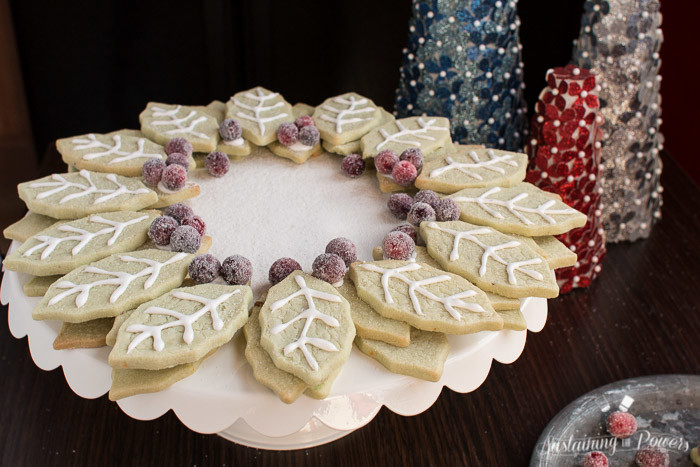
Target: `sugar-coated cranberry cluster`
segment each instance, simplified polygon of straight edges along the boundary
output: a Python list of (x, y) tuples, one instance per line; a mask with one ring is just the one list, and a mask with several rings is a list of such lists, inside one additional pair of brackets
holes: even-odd
[(312, 147), (320, 142), (320, 133), (311, 116), (300, 116), (292, 123), (289, 122), (283, 123), (278, 127), (276, 134), (278, 141), (285, 146), (290, 147), (298, 142), (305, 146)]
[(156, 158), (152, 158), (146, 161), (142, 167), (142, 174), (144, 182), (151, 186), (156, 186), (160, 184), (169, 191), (178, 191), (185, 187), (187, 180), (187, 174), (190, 168), (190, 159), (193, 149), (191, 143), (182, 138), (172, 138), (165, 147), (167, 157), (165, 161)]
[(177, 203), (166, 208), (162, 216), (155, 218), (149, 227), (148, 236), (157, 246), (164, 247), (169, 246), (171, 250), (176, 252), (195, 253), (199, 250), (203, 236), (206, 230), (206, 224), (199, 216), (195, 215), (192, 209), (188, 206), (181, 203)]
[(389, 149), (379, 152), (374, 160), (377, 171), (381, 174), (389, 176), (400, 186), (410, 186), (415, 180), (423, 167), (424, 161), (424, 157), (420, 148), (408, 148), (399, 155), (394, 151)]
[(387, 205), (392, 214), (399, 219), (405, 220), (418, 227), (422, 221), (451, 221), (459, 219), (460, 213), (459, 207), (452, 199), (446, 198), (440, 199), (436, 192), (429, 190), (421, 190), (413, 197), (405, 193), (395, 193), (390, 196)]
[(240, 255), (233, 255), (228, 257), (221, 263), (213, 254), (203, 254), (195, 257), (191, 262), (188, 269), (190, 277), (198, 284), (210, 283), (220, 277), (227, 283), (231, 285), (245, 285), (250, 283), (253, 270), (251, 261)]
[[(325, 253), (320, 255), (313, 261), (312, 268), (312, 275), (317, 278), (333, 284), (338, 283), (342, 281), (350, 264), (357, 260), (356, 247), (353, 242), (344, 237), (339, 237), (330, 241), (325, 248)], [(295, 270), (302, 270), (301, 266), (295, 259), (284, 257), (277, 260), (271, 265), (268, 276), (270, 282), (274, 285), (282, 281)]]

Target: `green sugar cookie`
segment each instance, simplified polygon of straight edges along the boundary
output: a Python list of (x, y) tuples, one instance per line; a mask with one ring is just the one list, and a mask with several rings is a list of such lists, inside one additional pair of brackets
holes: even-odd
[(361, 146), (363, 158), (374, 158), (381, 150), (392, 149), (399, 155), (407, 148), (420, 148), (424, 156), (439, 148), (451, 143), (449, 125), (449, 120), (443, 117), (409, 117), (390, 122), (373, 129), (361, 139)]
[(261, 87), (257, 87), (237, 93), (227, 102), (227, 118), (232, 118), (238, 121), (241, 125), (244, 138), (258, 146), (266, 146), (276, 140), (276, 131), (280, 124), (287, 122), (293, 122), (295, 119), (291, 105), (278, 93), (273, 92)]
[(194, 107), (179, 105), (173, 105), (154, 102), (149, 102), (139, 116), (141, 131), (146, 137), (164, 146), (173, 138), (183, 138), (191, 143), (195, 152), (209, 152), (215, 150), (218, 139), (218, 124), (215, 118), (209, 113)]

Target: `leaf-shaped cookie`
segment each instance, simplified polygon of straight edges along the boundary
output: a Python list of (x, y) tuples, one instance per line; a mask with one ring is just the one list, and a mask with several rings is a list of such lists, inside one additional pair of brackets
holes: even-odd
[(460, 219), (472, 223), (491, 226), (503, 232), (529, 236), (559, 235), (575, 228), (584, 226), (587, 221), (586, 215), (568, 206), (559, 199), (529, 183), (524, 182), (508, 188), (497, 187), (464, 189), (447, 197), (458, 203), (461, 212)]
[(449, 120), (443, 117), (408, 117), (391, 122), (373, 129), (361, 139), (361, 147), (364, 158), (373, 158), (381, 151), (387, 149), (393, 150), (398, 154), (409, 148), (420, 148), (424, 154), (428, 154), (436, 149), (451, 143), (449, 124)]
[(420, 263), (404, 261), (385, 260), (365, 263), (357, 262), (350, 266), (350, 276), (356, 287), (358, 296), (384, 317), (403, 321), (418, 329), (456, 334), (466, 334), (486, 330), (502, 330), (502, 321), (492, 308), (484, 292), (463, 278)]
[(211, 284), (193, 286), (172, 290), (158, 298), (142, 304), (123, 322), (118, 332), (117, 339), (109, 358), (110, 365), (115, 368), (122, 368), (156, 370), (197, 361), (213, 350), (228, 342), (233, 336), (247, 321), (249, 306), (252, 299), (251, 287)]
[(259, 146), (265, 146), (276, 140), (276, 131), (281, 123), (294, 121), (292, 106), (278, 93), (270, 91), (261, 87), (256, 87), (249, 90), (240, 92), (231, 97), (227, 104), (227, 117), (237, 120), (241, 125), (244, 138)]
[(178, 137), (188, 140), (192, 145), (195, 152), (210, 152), (216, 148), (218, 137), (218, 122), (211, 114), (190, 106), (164, 104), (150, 101), (138, 117), (141, 124), (141, 132), (150, 139), (162, 145), (166, 145), (170, 139)]
[(3, 264), (10, 270), (25, 272), (37, 276), (44, 276), (66, 274), (77, 267), (106, 257), (112, 254), (134, 250), (147, 241), (147, 233), (153, 219), (161, 214), (156, 211), (135, 212), (131, 211), (119, 211), (107, 213), (96, 214), (77, 220), (59, 224), (48, 228), (33, 236), (5, 258)]
[(465, 146), (455, 146), (454, 150), (428, 162), (424, 166), (421, 173), (416, 180), (415, 185), (421, 189), (429, 189), (444, 193), (453, 193), (465, 188), (471, 188), (497, 186), (510, 186), (524, 180), (528, 162), (528, 158), (526, 154), (510, 152), (487, 148), (476, 148)]
[(349, 304), (332, 285), (299, 271), (291, 274), (284, 280), (271, 288), (259, 316), (261, 328), (261, 344), (268, 353), (277, 367), (301, 379), (311, 386), (316, 386), (329, 378), (348, 358), (356, 332), (351, 317)]
[(79, 267), (51, 285), (49, 289), (32, 313), (35, 320), (55, 319), (67, 322), (82, 322), (99, 318), (116, 316), (162, 294), (167, 291), (180, 285), (186, 276), (193, 255), (154, 249), (124, 253), (118, 253), (88, 265)]
[(41, 231), (53, 225), (58, 221), (54, 218), (34, 213), (32, 211), (28, 211), (23, 217), (23, 218), (5, 228), (2, 235), (7, 239), (12, 240), (16, 240), (20, 242), (24, 242), (32, 236)]
[(370, 131), (380, 120), (382, 114), (373, 101), (358, 94), (352, 92), (329, 98), (316, 108), (313, 118), (323, 140), (335, 145), (341, 145), (359, 139)]
[(449, 352), (449, 345), (445, 334), (419, 330), (412, 327), (410, 337), (411, 341), (410, 345), (404, 348), (398, 347), (379, 341), (357, 337), (354, 342), (361, 351), (376, 360), (393, 373), (402, 374), (430, 381), (438, 381), (442, 374), (445, 362)]
[(429, 254), (440, 263), (443, 269), (460, 275), (484, 290), (508, 297), (515, 298), (534, 296), (552, 298), (558, 296), (558, 287), (546, 260), (527, 245), (510, 236), (487, 227), (479, 226), (460, 221), (450, 222), (423, 222), (420, 227), (421, 235), (426, 243)]
[(97, 134), (93, 133), (56, 140), (56, 146), (66, 164), (82, 169), (99, 172), (105, 172), (132, 177), (141, 177), (143, 163), (151, 158), (165, 160), (167, 156), (163, 146), (147, 139), (144, 135), (132, 130), (120, 130), (105, 134)]
[(543, 236), (541, 237), (534, 237), (533, 239), (539, 248), (543, 251), (543, 255), (547, 261), (550, 268), (555, 269), (572, 266), (577, 262), (577, 254), (569, 249), (569, 248), (553, 236)]
[(111, 174), (81, 170), (77, 172), (51, 175), (34, 181), (25, 182), (18, 185), (19, 196), (31, 211), (58, 219), (77, 219), (91, 214), (114, 211), (136, 211), (152, 205), (158, 200), (157, 194), (152, 190), (146, 187), (139, 179)]
[[(216, 150), (224, 153), (230, 156), (239, 157), (250, 155), (254, 146), (242, 136), (234, 140), (228, 141), (224, 140), (218, 133)], [(226, 117), (226, 104), (220, 101), (216, 100), (211, 102), (206, 106), (194, 106), (194, 108), (210, 115), (215, 118), (218, 126)]]

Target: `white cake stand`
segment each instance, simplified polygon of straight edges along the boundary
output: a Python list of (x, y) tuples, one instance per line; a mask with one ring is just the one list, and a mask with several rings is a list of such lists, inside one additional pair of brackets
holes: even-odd
[[(244, 340), (240, 334), (205, 361), (195, 374), (158, 393), (137, 395), (118, 401), (120, 408), (131, 417), (142, 420), (155, 419), (171, 409), (187, 427), (201, 433), (216, 433), (228, 440), (251, 447), (280, 450), (299, 449), (324, 444), (340, 438), (369, 423), (383, 406), (401, 415), (415, 415), (429, 408), (437, 398), (444, 386), (461, 393), (473, 391), (480, 386), (487, 376), (493, 360), (507, 364), (517, 360), (524, 347), (528, 331), (483, 332), (464, 336), (449, 336), (450, 354), (446, 362), (442, 378), (434, 383), (388, 372), (383, 366), (356, 350), (351, 355), (328, 398), (321, 402), (304, 396), (291, 405), (284, 404), (270, 391), (255, 381), (243, 354)], [(31, 311), (39, 299), (26, 297), (21, 287), (30, 277), (6, 270), (0, 290), (0, 301), (9, 306), (8, 320), (11, 333), (18, 339), (27, 337), (32, 358), (38, 367), (47, 371), (62, 367), (68, 384), (77, 395), (86, 398), (96, 398), (106, 394), (111, 384), (111, 370), (107, 363), (109, 348), (64, 350), (53, 350), (52, 343), (61, 325), (54, 321), (33, 321)], [(538, 332), (543, 328), (547, 317), (547, 303), (545, 299), (530, 298), (523, 300), (521, 307), (529, 331)]]

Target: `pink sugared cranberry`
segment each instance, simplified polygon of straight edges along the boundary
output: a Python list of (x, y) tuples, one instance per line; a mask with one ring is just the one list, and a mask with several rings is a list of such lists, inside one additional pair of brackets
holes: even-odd
[(616, 411), (609, 414), (606, 421), (606, 427), (608, 431), (613, 437), (621, 439), (629, 438), (636, 433), (638, 425), (635, 417), (628, 412)]
[(168, 190), (173, 191), (177, 191), (185, 187), (187, 180), (187, 170), (182, 166), (178, 164), (173, 164), (166, 167), (163, 171), (161, 179), (162, 185)]
[(599, 451), (594, 451), (586, 453), (582, 460), (582, 467), (608, 467), (609, 464), (607, 456), (603, 453)]
[(330, 241), (325, 248), (325, 252), (338, 255), (344, 262), (347, 267), (357, 260), (357, 256), (356, 247), (352, 241), (344, 237), (339, 237)]
[(302, 270), (301, 266), (295, 259), (284, 257), (275, 261), (270, 268), (268, 277), (270, 282), (274, 285), (282, 281), (295, 270)]
[(382, 150), (374, 159), (375, 166), (378, 172), (385, 175), (390, 175), (394, 166), (399, 162), (399, 158), (397, 154), (392, 150)]
[(332, 284), (339, 282), (345, 277), (346, 267), (345, 263), (341, 257), (332, 253), (323, 253), (315, 259), (312, 265), (312, 270), (313, 276)]
[(408, 213), (413, 203), (413, 198), (409, 195), (405, 193), (397, 193), (390, 195), (388, 200), (387, 205), (389, 209), (396, 218), (400, 219), (405, 220)]
[(404, 160), (405, 161), (399, 161), (393, 168), (391, 173), (393, 179), (398, 185), (403, 186), (408, 186), (412, 184), (417, 177), (417, 170), (415, 166), (408, 161)]
[(388, 258), (398, 260), (406, 260), (410, 259), (414, 252), (415, 248), (415, 242), (406, 234), (399, 231), (392, 231), (385, 236), (382, 245), (384, 255)]
[(280, 143), (287, 147), (291, 146), (297, 142), (299, 133), (299, 129), (297, 127), (294, 123), (285, 122), (280, 125), (279, 126), (276, 133), (278, 139)]
[(341, 170), (344, 175), (350, 178), (355, 178), (359, 177), (364, 173), (365, 169), (365, 162), (360, 155), (356, 154), (351, 154), (344, 157), (341, 163)]

